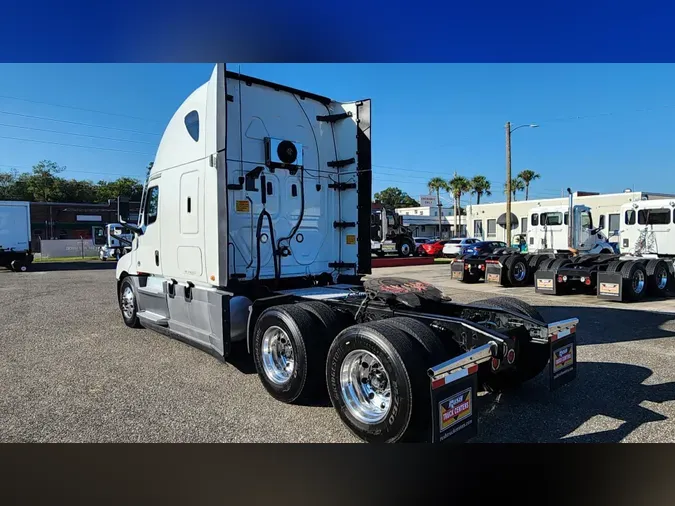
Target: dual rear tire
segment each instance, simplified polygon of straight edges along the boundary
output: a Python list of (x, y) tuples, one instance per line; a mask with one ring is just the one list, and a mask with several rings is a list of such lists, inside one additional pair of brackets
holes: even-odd
[(321, 302), (310, 302), (272, 307), (264, 311), (258, 319), (254, 333), (253, 349), (256, 368), (263, 386), (277, 400), (287, 403), (303, 403), (314, 402), (327, 395), (343, 423), (359, 438), (368, 442), (427, 441), (430, 434), (429, 380), (425, 372), (427, 368), (444, 360), (448, 355), (440, 340), (429, 327), (411, 318), (400, 317), (349, 326), (349, 318), (342, 319), (337, 312)]

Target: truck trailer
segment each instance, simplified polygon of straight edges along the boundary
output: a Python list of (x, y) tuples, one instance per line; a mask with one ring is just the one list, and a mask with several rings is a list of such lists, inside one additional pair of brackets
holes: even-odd
[(0, 201), (0, 265), (16, 272), (26, 272), (34, 259), (31, 247), (30, 202), (18, 201)]
[(120, 203), (120, 222), (134, 232), (131, 251), (119, 259), (116, 268), (118, 303), (124, 323), (131, 328), (147, 327), (195, 345), (223, 360), (242, 346), (251, 356), (261, 383), (275, 400), (286, 403), (311, 403), (326, 396), (347, 428), (365, 442), (461, 442), (475, 436), (478, 430), (477, 390), (497, 391), (518, 386), (548, 369), (549, 388), (556, 389), (575, 379), (577, 317), (548, 323), (536, 309), (514, 298), (497, 298), (466, 305), (452, 301), (432, 285), (408, 278), (371, 278), (371, 100), (344, 102), (226, 70), (225, 64), (217, 64), (208, 82), (193, 92), (175, 112), (162, 137), (144, 191), (140, 215), (136, 224), (126, 221), (127, 205)]
[(615, 253), (614, 245), (610, 243), (600, 227), (594, 227), (591, 209), (587, 206), (574, 204), (572, 191), (568, 187), (569, 201), (568, 206), (536, 206), (528, 212), (527, 253), (523, 253), (520, 248), (511, 247), (503, 248), (484, 255), (459, 257), (451, 266), (451, 277), (469, 284), (483, 280), (487, 282), (519, 287), (533, 284), (536, 272), (564, 262), (573, 257), (581, 263), (590, 261), (598, 255), (610, 255)]

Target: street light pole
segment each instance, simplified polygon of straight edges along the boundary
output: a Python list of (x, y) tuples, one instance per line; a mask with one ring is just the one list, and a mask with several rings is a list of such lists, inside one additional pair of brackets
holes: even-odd
[(506, 196), (507, 200), (506, 209), (506, 241), (507, 247), (511, 247), (511, 125), (508, 121), (505, 126), (506, 136)]
[(510, 248), (511, 242), (511, 202), (512, 188), (511, 181), (512, 183), (511, 170), (511, 134), (516, 130), (525, 127), (536, 128), (539, 126), (535, 124), (527, 124), (521, 125), (512, 129), (510, 121), (505, 124), (506, 138), (506, 191), (507, 195), (506, 216), (506, 243)]

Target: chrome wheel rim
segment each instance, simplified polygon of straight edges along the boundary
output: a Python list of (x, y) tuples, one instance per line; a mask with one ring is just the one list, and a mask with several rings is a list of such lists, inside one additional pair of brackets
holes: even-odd
[(343, 361), (340, 372), (340, 382), (342, 398), (350, 414), (359, 421), (366, 424), (375, 424), (385, 419), (391, 407), (391, 391), (389, 375), (376, 356), (366, 350), (354, 350), (348, 354)]
[(129, 319), (133, 317), (135, 306), (135, 299), (133, 291), (131, 287), (127, 285), (124, 289), (122, 295), (121, 299), (122, 309), (125, 318)]
[(657, 280), (657, 286), (659, 290), (664, 290), (666, 287), (668, 283), (668, 273), (667, 269), (663, 268), (661, 268), (656, 274), (655, 276)]
[(634, 273), (632, 281), (632, 285), (634, 292), (640, 294), (643, 290), (645, 281), (643, 272), (640, 270), (638, 270)]
[(263, 334), (261, 349), (261, 355), (263, 367), (266, 377), (274, 384), (281, 385), (289, 381), (292, 376), (295, 369), (295, 364), (294, 353), (290, 338), (284, 330), (277, 326), (271, 326)]
[(523, 262), (517, 262), (514, 267), (514, 278), (518, 281), (522, 281), (525, 279), (526, 275), (526, 270), (525, 266)]

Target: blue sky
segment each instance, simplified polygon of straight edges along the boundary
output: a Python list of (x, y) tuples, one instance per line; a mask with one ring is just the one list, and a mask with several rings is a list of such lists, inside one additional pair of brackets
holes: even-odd
[[(426, 193), (426, 181), (433, 176), (451, 177), (454, 171), (469, 177), (480, 173), (492, 181), (494, 192), (489, 201), (503, 200), (501, 189), (505, 179), (504, 124), (538, 123), (541, 128), (517, 130), (512, 139), (512, 162), (514, 174), (526, 167), (541, 173), (541, 179), (534, 182), (530, 194), (535, 198), (558, 196), (568, 186), (580, 191), (620, 192), (627, 188), (675, 193), (675, 65), (625, 64), (324, 64), (241, 64), (241, 72), (329, 96), (338, 100), (373, 99), (373, 139), (374, 191), (396, 185), (415, 197)], [(1, 64), (0, 69), (0, 170), (27, 170), (40, 159), (49, 159), (67, 167), (66, 177), (95, 180), (129, 176), (142, 178), (146, 164), (151, 161), (164, 126), (184, 97), (210, 77), (211, 64), (16, 64)]]

